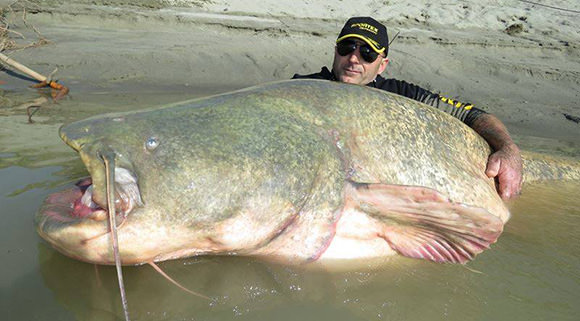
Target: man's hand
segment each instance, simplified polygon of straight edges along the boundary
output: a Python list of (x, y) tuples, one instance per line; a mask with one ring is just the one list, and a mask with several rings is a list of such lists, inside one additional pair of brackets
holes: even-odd
[(514, 145), (496, 151), (489, 156), (486, 171), (486, 175), (491, 178), (495, 178), (498, 192), (502, 199), (507, 200), (515, 197), (519, 195), (521, 191), (522, 179), (522, 161), (519, 149)]
[(471, 126), (476, 132), (486, 140), (491, 147), (493, 151), (488, 160), (487, 167), (485, 172), (487, 176), (495, 178), (498, 193), (502, 199), (507, 200), (515, 197), (519, 195), (521, 191), (522, 177), (522, 160), (519, 148), (515, 145), (503, 123), (496, 117), (490, 114), (483, 114), (478, 116)]

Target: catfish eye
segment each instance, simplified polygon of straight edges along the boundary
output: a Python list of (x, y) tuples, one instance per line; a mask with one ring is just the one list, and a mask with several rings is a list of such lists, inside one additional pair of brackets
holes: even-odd
[(148, 151), (152, 151), (158, 147), (159, 145), (159, 140), (155, 137), (149, 137), (145, 143), (145, 146)]

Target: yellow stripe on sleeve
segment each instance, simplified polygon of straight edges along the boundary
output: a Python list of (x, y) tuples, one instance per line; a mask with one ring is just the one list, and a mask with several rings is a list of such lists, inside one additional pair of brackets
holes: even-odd
[(465, 104), (461, 102), (457, 101), (455, 101), (452, 99), (442, 96), (440, 96), (440, 100), (443, 102), (453, 106), (456, 108), (462, 108), (466, 110), (471, 110), (474, 106), (470, 104)]

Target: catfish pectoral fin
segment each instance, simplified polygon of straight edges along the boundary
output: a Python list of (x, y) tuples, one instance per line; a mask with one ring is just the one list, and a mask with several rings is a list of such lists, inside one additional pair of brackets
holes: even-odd
[(464, 263), (472, 259), (496, 241), (503, 229), (503, 224), (502, 220), (485, 209), (449, 201), (441, 194), (434, 190), (425, 187), (377, 184), (360, 184), (355, 186), (352, 199), (357, 210), (364, 212), (383, 224), (380, 236), (386, 240), (392, 248), (400, 254), (408, 257), (425, 259), (438, 262)]

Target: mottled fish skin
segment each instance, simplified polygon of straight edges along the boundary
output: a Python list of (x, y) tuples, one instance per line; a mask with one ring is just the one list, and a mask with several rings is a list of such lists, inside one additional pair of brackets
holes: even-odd
[[(440, 207), (454, 208), (453, 216), (464, 211), (457, 207), (477, 209), (472, 213), (489, 213), (492, 230), (484, 231), (486, 244), (477, 245), (477, 252), (496, 240), (510, 214), (495, 190), (494, 181), (483, 174), (490, 148), (483, 139), (458, 120), (429, 106), (395, 95), (361, 86), (314, 80), (293, 80), (268, 84), (221, 95), (146, 110), (98, 116), (63, 126), (60, 133), (63, 140), (78, 151), (92, 178), (92, 199), (99, 205), (105, 204), (104, 168), (98, 154), (105, 149), (114, 151), (117, 156), (117, 166), (134, 175), (143, 205), (132, 210), (119, 230), (119, 246), (124, 264), (138, 264), (203, 254), (230, 254), (278, 257), (287, 262), (304, 262), (318, 259), (332, 243), (339, 225), (343, 236), (345, 224), (339, 224), (341, 217), (365, 218), (364, 207), (347, 205), (349, 186), (360, 184), (378, 184), (416, 186), (437, 192), (437, 200), (424, 208), (437, 208), (437, 217), (446, 216)], [(69, 221), (58, 215), (60, 220), (51, 219), (47, 213), (55, 213), (62, 204), (47, 204), (36, 217), (39, 234), (66, 255), (88, 262), (111, 264), (112, 260), (105, 222), (90, 219)], [(386, 240), (398, 239), (381, 219), (383, 213), (375, 213), (369, 224), (379, 224), (377, 235), (383, 233)], [(412, 226), (413, 219), (405, 219), (402, 226)], [(400, 190), (378, 186), (377, 191)], [(401, 246), (400, 253), (415, 249)], [(436, 223), (433, 227), (438, 229), (446, 224)], [(407, 243), (412, 247), (416, 242), (411, 238)], [(82, 194), (75, 189), (71, 194)], [(69, 199), (65, 196), (52, 199)], [(425, 190), (413, 188), (408, 191)]]
[(510, 215), (496, 192), (494, 182), (484, 174), (490, 149), (486, 142), (472, 130), (457, 119), (428, 106), (406, 98), (379, 90), (363, 88), (357, 86), (315, 81), (306, 83), (292, 83), (284, 82), (273, 85), (266, 90), (268, 99), (272, 99), (271, 105), (286, 109), (291, 113), (303, 117), (310, 122), (319, 123), (322, 128), (333, 133), (335, 139), (343, 154), (343, 163), (351, 180), (366, 183), (382, 183), (428, 187), (448, 196), (451, 201), (468, 204), (475, 204), (486, 209), (506, 221)]

